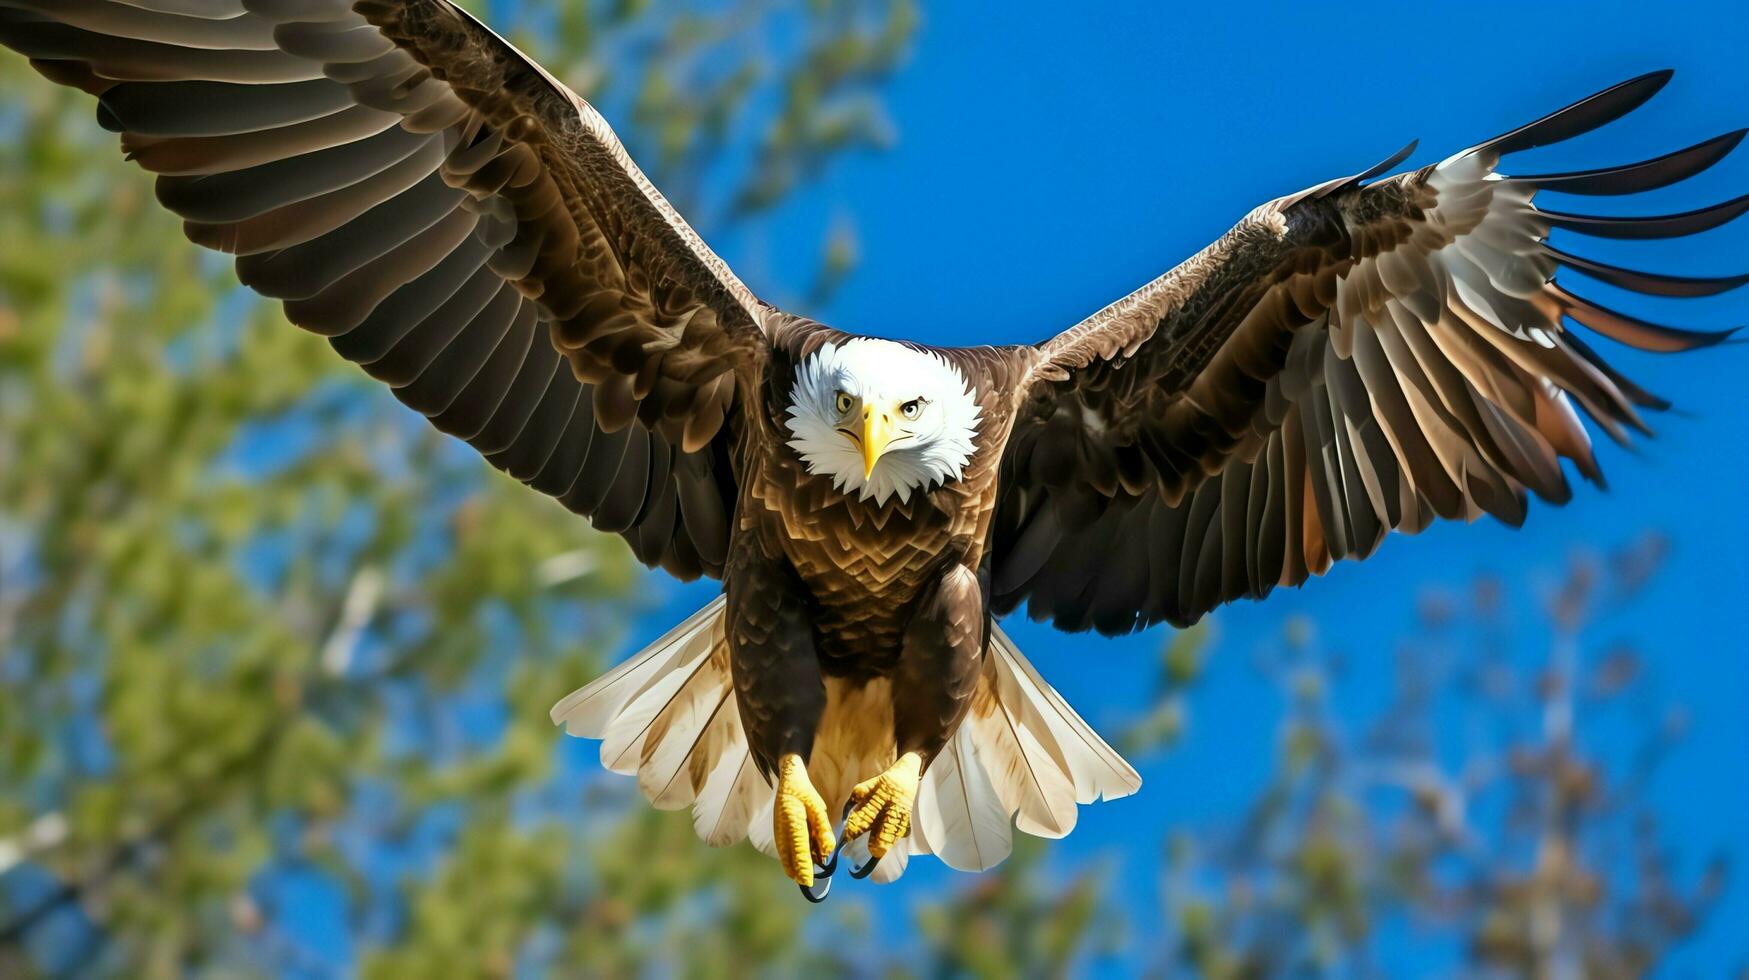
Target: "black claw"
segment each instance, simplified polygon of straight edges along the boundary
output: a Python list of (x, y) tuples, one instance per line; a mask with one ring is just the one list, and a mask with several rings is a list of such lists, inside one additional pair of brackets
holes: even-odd
[[(841, 848), (835, 848), (825, 865), (815, 864), (814, 869), (815, 882), (812, 888), (797, 884), (803, 896), (812, 904), (819, 904), (825, 901), (831, 890), (831, 879), (838, 867)], [(847, 802), (840, 824), (852, 809)]]
[(854, 879), (860, 880), (865, 878), (875, 870), (881, 859), (878, 857), (872, 857), (865, 865), (857, 866), (853, 866), (849, 871), (850, 876)]
[(831, 878), (827, 877), (818, 877), (812, 887), (798, 885), (798, 889), (807, 901), (813, 904), (819, 904), (825, 901), (831, 890)]
[(815, 881), (812, 888), (798, 885), (799, 890), (810, 903), (819, 904), (827, 898), (831, 889), (831, 878), (838, 866), (838, 851), (835, 850), (826, 865), (815, 865), (814, 874)]

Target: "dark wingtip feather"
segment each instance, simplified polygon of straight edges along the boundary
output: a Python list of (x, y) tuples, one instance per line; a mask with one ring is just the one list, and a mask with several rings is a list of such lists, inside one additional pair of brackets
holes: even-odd
[(1581, 357), (1601, 373), (1624, 395), (1637, 407), (1661, 412), (1670, 410), (1673, 404), (1666, 399), (1650, 392), (1633, 381), (1598, 354), (1585, 342), (1577, 332), (1567, 331), (1563, 333), (1563, 340)]
[(1550, 282), (1546, 287), (1562, 306), (1564, 315), (1603, 335), (1626, 345), (1651, 352), (1676, 353), (1716, 346), (1728, 340), (1737, 332), (1736, 328), (1719, 331), (1696, 331), (1656, 324), (1606, 308), (1570, 292), (1556, 282)]
[(1623, 166), (1584, 171), (1528, 176), (1515, 176), (1508, 179), (1516, 183), (1531, 185), (1537, 189), (1584, 195), (1616, 195), (1636, 193), (1664, 187), (1700, 173), (1719, 162), (1740, 144), (1749, 129), (1740, 129), (1659, 157)]
[(1326, 198), (1332, 195), (1351, 190), (1365, 182), (1381, 175), (1406, 159), (1418, 146), (1419, 140), (1413, 140), (1390, 156), (1361, 172), (1344, 179), (1333, 180), (1315, 189), (1312, 196), (1316, 198)]
[(1569, 139), (1611, 122), (1641, 106), (1665, 86), (1673, 75), (1673, 69), (1661, 69), (1619, 83), (1482, 144), (1475, 149), (1493, 151), (1503, 155), (1530, 149)]
[(1623, 268), (1568, 253), (1545, 243), (1539, 247), (1543, 252), (1561, 264), (1607, 284), (1648, 295), (1685, 298), (1712, 296), (1749, 284), (1749, 273), (1718, 277), (1692, 277), (1658, 274)]
[(1566, 213), (1537, 208), (1551, 226), (1598, 238), (1629, 240), (1644, 240), (1679, 237), (1700, 233), (1729, 223), (1749, 211), (1749, 194), (1728, 201), (1679, 214), (1651, 216), (1595, 216)]
[(1419, 140), (1413, 139), (1395, 153), (1359, 174), (1351, 178), (1351, 183), (1356, 184), (1378, 177), (1404, 161), (1418, 148)]

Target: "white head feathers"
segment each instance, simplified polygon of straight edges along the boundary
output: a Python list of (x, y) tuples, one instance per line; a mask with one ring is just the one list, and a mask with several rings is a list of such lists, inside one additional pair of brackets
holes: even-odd
[(884, 339), (856, 338), (839, 345), (827, 343), (797, 366), (786, 423), (792, 437), (788, 443), (802, 458), (811, 473), (831, 476), (835, 489), (883, 504), (896, 493), (905, 502), (914, 490), (925, 490), (960, 476), (974, 451), (980, 410), (964, 375), (941, 356)]

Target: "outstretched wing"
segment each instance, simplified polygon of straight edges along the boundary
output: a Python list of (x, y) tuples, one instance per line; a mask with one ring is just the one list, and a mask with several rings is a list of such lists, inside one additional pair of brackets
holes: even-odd
[(735, 488), (726, 453), (738, 412), (737, 383), (767, 352), (764, 308), (651, 186), (595, 109), (447, 0), (0, 0), (0, 42), (26, 55), (43, 75), (97, 95), (101, 125), (118, 132), (129, 157), (158, 176), (157, 193), (198, 244), (234, 254), (241, 281), (284, 304), (289, 320), (320, 335), (442, 430), (465, 439), (496, 466), (627, 539), (640, 559), (686, 577), (721, 573)]
[(1430, 167), (1366, 184), (1409, 151), (1368, 172), (1265, 205), (1185, 264), (1045, 344), (1004, 463), (1002, 495), (993, 524), (994, 602), (1002, 612), (1028, 601), (1031, 615), (1067, 628), (1123, 633), (1162, 620), (1186, 624), (1223, 602), (1301, 583), (1343, 558), (1365, 558), (1392, 529), (1415, 533), (1437, 518), (1471, 519), (1485, 512), (1515, 526), (1525, 518), (1527, 490), (1555, 504), (1571, 497), (1561, 458), (1594, 483), (1601, 479), (1581, 412), (1618, 441), (1643, 425), (1640, 410), (1666, 407), (1611, 368), (1568, 322), (1641, 350), (1672, 352), (1713, 345), (1727, 336), (1660, 326), (1612, 311), (1576, 295), (1554, 277), (1563, 266), (1617, 287), (1660, 296), (1704, 296), (1742, 285), (1749, 277), (1685, 278), (1623, 270), (1569, 254), (1546, 241), (1551, 228), (1622, 240), (1676, 237), (1713, 228), (1749, 210), (1749, 197), (1669, 217), (1607, 218), (1544, 211), (1531, 204), (1537, 190), (1616, 195), (1662, 187), (1707, 168), (1738, 144), (1742, 131), (1639, 164), (1582, 172), (1511, 178), (1495, 171), (1502, 156), (1584, 133), (1640, 106), (1669, 79), (1663, 71), (1629, 81)]

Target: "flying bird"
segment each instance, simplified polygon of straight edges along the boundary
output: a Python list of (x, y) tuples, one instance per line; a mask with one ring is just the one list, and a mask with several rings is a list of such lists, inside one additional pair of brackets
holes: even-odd
[(779, 310), (755, 297), (648, 182), (597, 110), (450, 0), (0, 0), (0, 39), (52, 80), (85, 90), (195, 243), (235, 255), (238, 277), (488, 462), (626, 541), (639, 560), (683, 579), (720, 578), (724, 594), (655, 643), (552, 709), (571, 733), (603, 740), (602, 760), (663, 809), (691, 808), (699, 837), (716, 846), (750, 839), (815, 899), (846, 850), (856, 875), (896, 878), (912, 854), (932, 854), (956, 869), (988, 869), (1009, 853), (1013, 831), (1058, 838), (1075, 827), (1078, 806), (1136, 792), (1139, 776), (1029, 665), (995, 618), (1019, 607), (1065, 630), (1122, 634), (1156, 623), (1189, 624), (1220, 604), (1294, 585), (1440, 519), (1524, 521), (1529, 495), (1560, 505), (1572, 496), (1564, 459), (1587, 481), (1601, 482), (1590, 426), (1624, 442), (1663, 401), (1629, 381), (1591, 347), (1593, 335), (1656, 353), (1708, 347), (1728, 335), (1647, 323), (1573, 292), (1563, 272), (1653, 296), (1704, 297), (1749, 281), (1654, 274), (1609, 266), (1550, 243), (1552, 230), (1611, 239), (1663, 239), (1709, 230), (1749, 210), (1749, 197), (1671, 216), (1605, 217), (1538, 207), (1538, 191), (1617, 196), (1665, 186), (1714, 165), (1742, 139), (1740, 131), (1640, 163), (1567, 173), (1508, 175), (1502, 158), (1590, 131), (1642, 105), (1671, 75), (1644, 74), (1422, 169), (1382, 177), (1410, 153), (1263, 205), (1178, 267), (1040, 344), (949, 349), (855, 335)]

